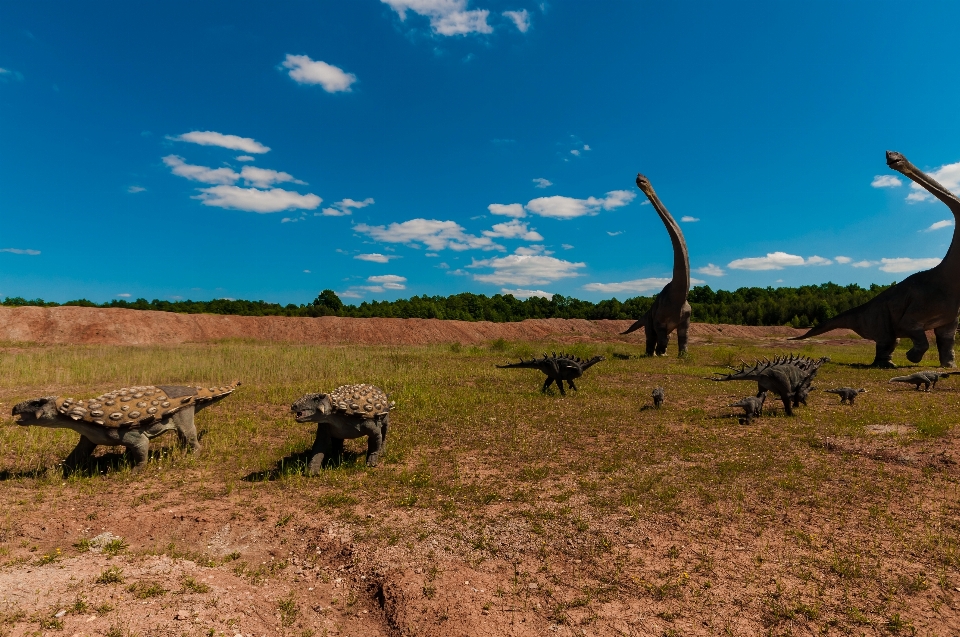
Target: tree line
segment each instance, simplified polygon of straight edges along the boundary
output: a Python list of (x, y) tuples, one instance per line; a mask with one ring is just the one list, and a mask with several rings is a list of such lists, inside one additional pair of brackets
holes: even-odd
[[(323, 290), (310, 304), (282, 304), (259, 301), (216, 299), (210, 301), (114, 300), (100, 304), (84, 299), (58, 303), (7, 296), (0, 304), (13, 307), (26, 306), (54, 307), (59, 306), (76, 306), (149, 310), (194, 314), (199, 313), (250, 316), (277, 316), (310, 317), (332, 316), (366, 318), (429, 318), (470, 321), (512, 322), (535, 318), (592, 319), (639, 319), (652, 306), (655, 297), (632, 297), (623, 301), (613, 298), (595, 303), (557, 294), (551, 298), (533, 297), (521, 300), (509, 294), (488, 296), (480, 294), (462, 293), (449, 296), (419, 296), (391, 301), (365, 301), (357, 305), (347, 305), (331, 290)], [(758, 326), (771, 325), (788, 325), (805, 328), (814, 326), (846, 310), (863, 304), (891, 286), (871, 284), (867, 289), (855, 284), (843, 286), (832, 283), (795, 287), (740, 288), (734, 291), (714, 290), (705, 285), (692, 288), (688, 297), (695, 322)]]

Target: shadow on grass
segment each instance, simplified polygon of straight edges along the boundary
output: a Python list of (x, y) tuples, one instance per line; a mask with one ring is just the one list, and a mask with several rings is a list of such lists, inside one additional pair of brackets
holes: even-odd
[[(273, 467), (267, 470), (252, 472), (240, 479), (246, 482), (258, 482), (271, 481), (290, 476), (306, 475), (306, 470), (311, 457), (311, 451), (292, 453), (279, 460)], [(365, 458), (366, 454), (349, 451), (344, 451), (340, 456), (324, 459), (323, 468), (336, 468), (342, 466), (352, 466), (361, 458)]]

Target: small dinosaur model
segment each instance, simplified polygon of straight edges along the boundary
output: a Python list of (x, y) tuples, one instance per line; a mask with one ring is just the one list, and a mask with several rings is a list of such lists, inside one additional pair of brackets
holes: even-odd
[(687, 352), (688, 332), (692, 310), (687, 298), (690, 288), (690, 270), (688, 252), (681, 229), (657, 196), (649, 180), (641, 174), (637, 174), (636, 184), (645, 194), (662, 220), (670, 236), (674, 254), (673, 277), (657, 296), (650, 310), (622, 334), (628, 334), (643, 327), (645, 331), (647, 355), (663, 356), (666, 352), (670, 333), (676, 329), (679, 353), (682, 357)]
[[(958, 314), (960, 310), (960, 223), (956, 223), (950, 247), (942, 261), (934, 268), (913, 274), (883, 292), (864, 304), (841, 313), (794, 339), (804, 339), (842, 328), (851, 329), (863, 338), (877, 342), (873, 366), (893, 368), (892, 356), (899, 338), (911, 338), (913, 345), (906, 355), (909, 361), (919, 364), (929, 347), (925, 331), (934, 330), (941, 367), (955, 368), (954, 343), (958, 326)], [(903, 174), (948, 206), (956, 220), (960, 220), (960, 199), (931, 177), (918, 169), (899, 153), (887, 150), (887, 163), (889, 167)]]
[(941, 380), (957, 373), (958, 372), (946, 373), (931, 371), (920, 371), (906, 376), (894, 377), (887, 382), (899, 382), (915, 384), (917, 391), (920, 391), (920, 386), (924, 384), (924, 390), (929, 391), (935, 388), (937, 383)]
[(792, 355), (788, 357), (778, 357), (772, 361), (767, 360), (757, 363), (752, 367), (743, 366), (739, 369), (733, 367), (734, 373), (711, 379), (717, 381), (756, 381), (758, 385), (758, 392), (770, 391), (778, 395), (782, 401), (787, 415), (793, 415), (792, 407), (794, 402), (798, 402), (798, 396), (805, 396), (804, 389), (808, 387), (825, 359), (811, 359), (806, 357)]
[(753, 417), (758, 417), (762, 416), (762, 409), (768, 392), (765, 390), (760, 392), (757, 396), (748, 397), (730, 405), (730, 407), (740, 407), (745, 411), (744, 416), (741, 420), (741, 424), (750, 424)]
[(379, 387), (367, 384), (342, 385), (330, 393), (313, 393), (304, 395), (290, 406), (297, 422), (314, 422), (318, 424), (316, 436), (307, 470), (309, 476), (320, 472), (325, 459), (343, 454), (343, 440), (367, 436), (367, 466), (375, 467), (384, 448), (389, 424), (389, 412), (395, 405)]
[(136, 469), (148, 460), (149, 441), (167, 431), (176, 430), (181, 442), (195, 451), (200, 450), (194, 418), (197, 412), (220, 401), (235, 391), (240, 384), (236, 382), (228, 385), (216, 387), (173, 386), (169, 385), (131, 387), (105, 393), (93, 399), (79, 400), (52, 396), (23, 401), (13, 407), (12, 416), (18, 416), (17, 425), (72, 429), (81, 435), (80, 441), (64, 462), (65, 469), (72, 470), (90, 456), (98, 445), (124, 446)]
[(665, 395), (662, 387), (657, 387), (653, 390), (652, 394), (654, 405), (654, 407), (658, 409), (661, 408), (664, 402)]
[(584, 371), (595, 364), (604, 360), (604, 356), (595, 356), (587, 361), (578, 357), (561, 353), (558, 357), (555, 352), (549, 357), (545, 352), (542, 358), (534, 358), (528, 361), (521, 359), (520, 363), (515, 363), (496, 366), (503, 369), (538, 369), (547, 376), (541, 391), (545, 393), (552, 383), (556, 382), (561, 395), (565, 395), (563, 382), (566, 381), (570, 389), (577, 390), (574, 380), (581, 377)]
[(865, 393), (867, 390), (863, 388), (858, 389), (847, 387), (843, 387), (835, 389), (822, 390), (827, 393), (833, 393), (839, 395), (841, 400), (841, 404), (848, 404), (853, 405), (856, 397), (861, 393)]
[(793, 400), (793, 407), (799, 407), (802, 403), (802, 405), (807, 406), (807, 400), (809, 393), (816, 388), (811, 387), (808, 385), (803, 385), (796, 391)]

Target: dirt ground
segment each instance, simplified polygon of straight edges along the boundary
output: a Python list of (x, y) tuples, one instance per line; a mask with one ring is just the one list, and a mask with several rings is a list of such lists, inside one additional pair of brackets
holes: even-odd
[[(419, 345), (431, 343), (453, 343), (472, 344), (502, 338), (509, 341), (551, 341), (565, 342), (611, 340), (632, 325), (633, 321), (538, 319), (509, 323), (446, 321), (431, 319), (359, 319), (332, 317), (310, 318), (280, 317), (250, 317), (75, 307), (38, 308), (40, 307), (0, 308), (0, 342), (29, 342), (47, 344), (145, 345), (207, 342), (235, 338), (261, 341), (321, 344), (368, 344)], [(758, 338), (782, 341), (805, 331), (788, 327), (756, 327), (694, 323), (690, 330), (691, 343), (701, 342), (716, 338)], [(857, 336), (846, 330), (838, 330), (828, 335), (834, 341)], [(621, 338), (633, 343), (643, 336), (636, 333)]]

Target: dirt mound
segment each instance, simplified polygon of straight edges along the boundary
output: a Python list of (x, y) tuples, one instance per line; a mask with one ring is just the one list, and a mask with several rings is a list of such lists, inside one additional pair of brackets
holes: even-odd
[[(537, 341), (546, 340), (573, 341), (621, 340), (638, 343), (644, 339), (642, 331), (620, 338), (619, 333), (631, 326), (633, 321), (564, 319), (535, 319), (511, 323), (473, 322), (434, 319), (254, 317), (77, 307), (21, 307), (17, 308), (0, 308), (0, 341), (64, 344), (146, 345), (212, 341), (234, 338), (316, 344), (373, 344), (414, 345), (434, 343), (478, 343), (497, 339)], [(690, 332), (691, 341), (730, 339), (783, 339), (800, 334), (804, 331), (788, 327), (756, 327), (728, 325), (692, 324)]]

